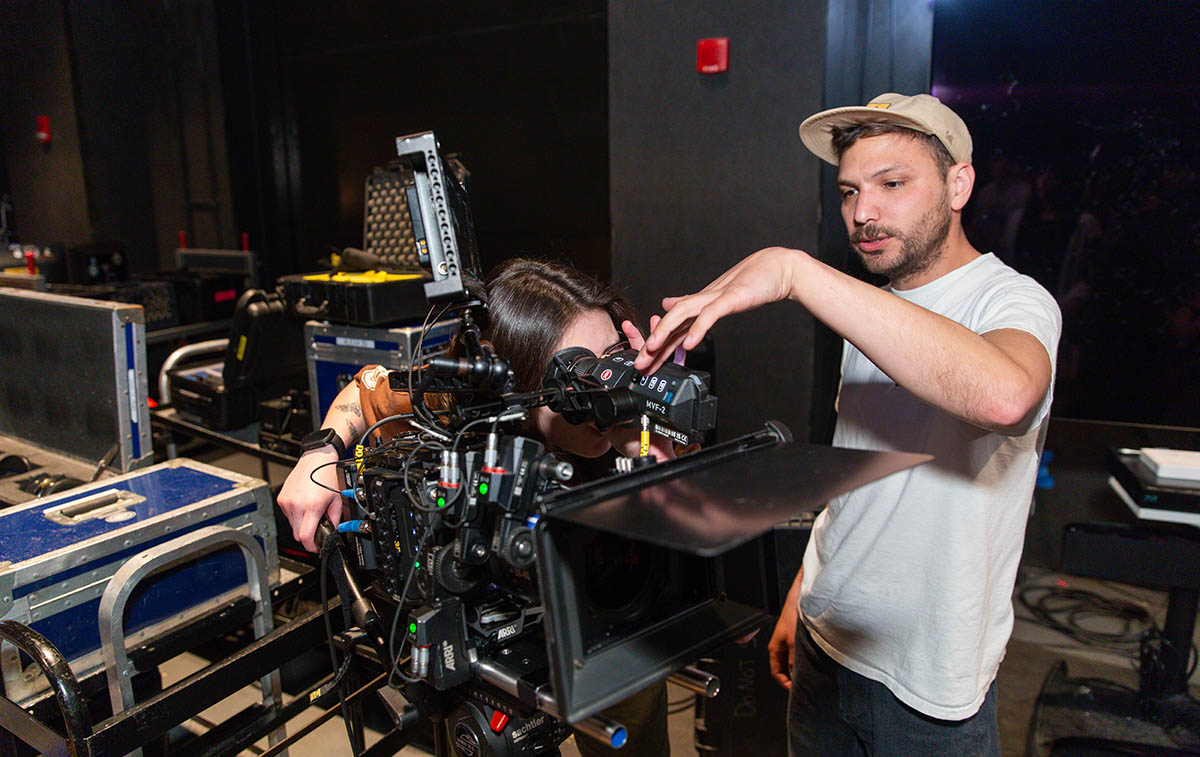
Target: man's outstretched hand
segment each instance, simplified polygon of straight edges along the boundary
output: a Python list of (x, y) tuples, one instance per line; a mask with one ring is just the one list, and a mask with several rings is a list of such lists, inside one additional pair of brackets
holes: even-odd
[(688, 296), (666, 298), (661, 302), (667, 313), (656, 323), (652, 322), (652, 332), (640, 349), (634, 367), (643, 374), (652, 373), (673, 356), (675, 349), (680, 346), (686, 351), (695, 348), (715, 322), (724, 316), (745, 311), (792, 296), (795, 264), (800, 251), (774, 247), (761, 250), (739, 262), (699, 292)]
[[(639, 328), (632, 321), (626, 320), (621, 323), (621, 331), (632, 349), (641, 351), (645, 343), (645, 339)], [(654, 315), (650, 318), (649, 324), (651, 333), (655, 330), (661, 319), (660, 316)]]

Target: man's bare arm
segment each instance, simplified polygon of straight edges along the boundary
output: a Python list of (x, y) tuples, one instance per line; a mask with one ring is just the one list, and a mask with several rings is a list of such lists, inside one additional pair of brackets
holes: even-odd
[(1010, 328), (980, 335), (951, 320), (842, 273), (806, 255), (799, 262), (792, 297), (855, 346), (895, 382), (923, 400), (976, 425), (1001, 432), (1017, 425), (1040, 405), (1051, 383), (1051, 360), (1045, 348), (1032, 334)]
[(668, 311), (650, 336), (636, 363), (640, 371), (658, 366), (681, 344), (686, 350), (694, 347), (717, 319), (781, 299), (793, 299), (863, 352), (871, 361), (898, 384), (925, 401), (980, 427), (1003, 432), (1017, 425), (1039, 406), (1050, 384), (1051, 362), (1045, 348), (1030, 334), (1016, 330), (998, 330), (981, 336), (950, 320), (840, 272), (799, 250), (766, 248), (740, 262), (699, 293), (662, 301)]

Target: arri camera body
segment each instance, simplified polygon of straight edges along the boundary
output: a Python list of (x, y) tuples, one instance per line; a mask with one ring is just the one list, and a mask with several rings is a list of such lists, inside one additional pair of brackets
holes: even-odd
[[(348, 579), (338, 581), (344, 607), (393, 673), (381, 695), (402, 728), (432, 717), (436, 752), (461, 755), (554, 754), (572, 727), (620, 747), (625, 729), (598, 712), (671, 674), (694, 690), (713, 695), (718, 682), (687, 666), (701, 655), (760, 626), (769, 600), (767, 562), (751, 542), (777, 523), (820, 507), (831, 497), (924, 460), (924, 456), (852, 451), (795, 443), (781, 424), (659, 464), (647, 456), (619, 461), (618, 470), (576, 485), (573, 466), (521, 431), (531, 409), (545, 405), (574, 423), (629, 424), (650, 433), (692, 446), (715, 426), (717, 405), (708, 374), (671, 363), (646, 376), (634, 370), (632, 349), (599, 357), (582, 348), (556, 354), (538, 391), (514, 394), (509, 364), (480, 338), (487, 307), (472, 287), (460, 240), (474, 240), (465, 194), (439, 159), (435, 137), (428, 132), (397, 139), (398, 153), (414, 170), (408, 198), (416, 245), (432, 278), (425, 286), (431, 324), (455, 314), (460, 322), (456, 353), (389, 375), (390, 388), (409, 395), (413, 412), (375, 424), (343, 467), (350, 515), (335, 537), (326, 523), (323, 555), (339, 548)], [(380, 445), (373, 430), (389, 420), (406, 424), (404, 432)]]

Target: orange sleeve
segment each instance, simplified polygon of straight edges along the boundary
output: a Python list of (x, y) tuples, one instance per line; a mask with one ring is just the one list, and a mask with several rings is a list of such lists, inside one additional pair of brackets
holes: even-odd
[[(359, 400), (367, 428), (386, 416), (411, 412), (411, 402), (407, 392), (395, 392), (390, 389), (388, 379), (389, 368), (377, 365), (363, 367), (354, 378), (359, 390)], [(383, 443), (412, 428), (405, 421), (396, 421), (385, 424), (374, 432), (377, 439)]]

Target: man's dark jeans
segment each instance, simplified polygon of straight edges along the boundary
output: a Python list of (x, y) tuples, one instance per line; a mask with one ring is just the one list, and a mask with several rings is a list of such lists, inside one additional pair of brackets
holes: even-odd
[(803, 622), (798, 622), (789, 708), (789, 751), (791, 756), (887, 755), (925, 757), (944, 755), (999, 755), (996, 682), (992, 683), (978, 712), (970, 718), (960, 721), (939, 720), (923, 714), (900, 702), (884, 685), (853, 672), (838, 664), (814, 643)]

